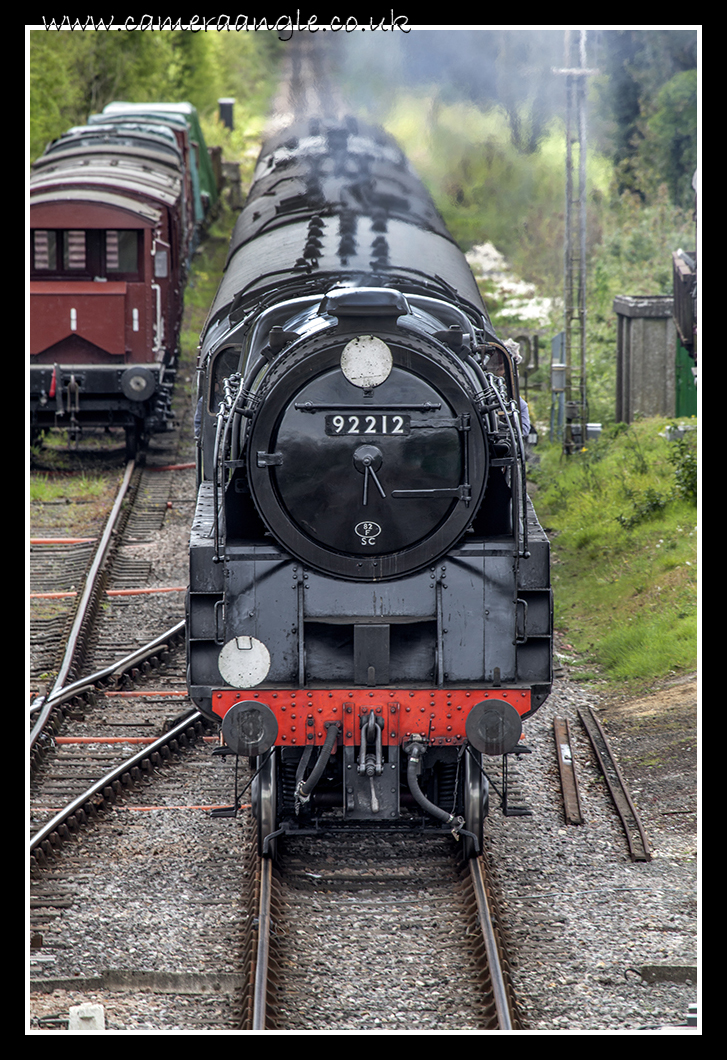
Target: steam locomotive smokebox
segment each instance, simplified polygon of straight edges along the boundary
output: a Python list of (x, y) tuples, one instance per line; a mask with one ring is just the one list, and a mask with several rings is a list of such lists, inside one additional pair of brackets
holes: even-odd
[(467, 740), (480, 752), (492, 756), (510, 753), (517, 748), (522, 732), (522, 722), (519, 714), (512, 705), (502, 700), (488, 699), (477, 704), (469, 714), (466, 723)]

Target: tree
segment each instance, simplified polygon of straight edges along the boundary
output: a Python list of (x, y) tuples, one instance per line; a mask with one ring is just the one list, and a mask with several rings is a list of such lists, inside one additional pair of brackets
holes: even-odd
[(203, 116), (214, 112), (219, 96), (234, 95), (243, 108), (248, 102), (263, 109), (282, 48), (276, 34), (194, 33), (179, 31), (84, 31), (30, 31), (30, 161), (41, 155), (47, 143), (74, 125), (86, 123), (90, 114), (101, 112), (107, 103), (119, 99), (133, 102), (190, 101)]
[(640, 152), (640, 164), (645, 173), (642, 182), (653, 194), (655, 183), (666, 183), (673, 203), (687, 210), (693, 204), (694, 196), (692, 181), (697, 164), (697, 70), (688, 70), (677, 74), (660, 89), (644, 127), (644, 138)]
[(635, 193), (644, 201), (650, 201), (661, 183), (667, 184), (675, 204), (683, 205), (685, 183), (691, 182), (696, 154), (697, 33), (691, 30), (624, 30), (620, 31), (602, 31), (597, 35), (598, 49), (596, 64), (601, 72), (594, 85), (599, 120), (605, 125), (608, 148), (617, 170), (619, 193), (627, 190)]

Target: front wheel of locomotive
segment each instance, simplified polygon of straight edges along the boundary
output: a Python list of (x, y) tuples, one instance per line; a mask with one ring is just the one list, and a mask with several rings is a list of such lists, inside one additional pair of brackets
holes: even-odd
[(256, 774), (252, 783), (251, 794), (252, 811), (257, 827), (258, 851), (261, 856), (275, 857), (277, 842), (275, 838), (270, 838), (277, 829), (277, 750), (273, 747), (269, 752), (256, 761)]
[(465, 754), (464, 771), (464, 808), (465, 830), (472, 835), (463, 835), (463, 855), (467, 861), (483, 852), (484, 822), (488, 812), (489, 794), (489, 785), (482, 769), (482, 755), (469, 746)]

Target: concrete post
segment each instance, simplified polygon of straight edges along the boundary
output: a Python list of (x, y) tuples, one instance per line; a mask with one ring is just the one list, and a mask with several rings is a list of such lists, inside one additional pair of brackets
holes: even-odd
[(616, 421), (631, 423), (636, 418), (662, 415), (675, 416), (676, 366), (676, 332), (673, 317), (673, 298), (665, 296), (618, 296), (613, 303), (618, 322), (617, 347)]

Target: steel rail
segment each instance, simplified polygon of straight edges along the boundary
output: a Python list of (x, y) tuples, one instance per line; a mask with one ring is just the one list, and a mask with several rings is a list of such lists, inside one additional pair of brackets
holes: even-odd
[(37, 700), (30, 704), (29, 711), (31, 715), (46, 705), (53, 707), (58, 706), (94, 687), (107, 679), (120, 676), (137, 664), (145, 661), (167, 643), (173, 640), (185, 631), (186, 621), (183, 619), (164, 633), (138, 648), (128, 655), (116, 661), (103, 669), (58, 689), (47, 697), (45, 701)]
[(513, 1026), (506, 984), (501, 965), (500, 954), (495, 934), (490, 906), (483, 873), (482, 859), (478, 857), (470, 860), (470, 872), (479, 914), (479, 919), (485, 945), (493, 990), (493, 996), (500, 1030), (512, 1030)]
[(622, 823), (632, 861), (651, 861), (651, 851), (649, 841), (638, 813), (630, 795), (628, 787), (619, 767), (603, 728), (593, 708), (589, 707), (587, 712), (578, 710), (578, 714), (590, 740), (598, 763)]
[(268, 976), (269, 972), (272, 890), (272, 858), (259, 858), (261, 865), (261, 874), (258, 919), (258, 932), (253, 997), (252, 1030), (266, 1030)]
[(52, 699), (63, 687), (73, 662), (79, 642), (81, 630), (96, 590), (97, 580), (107, 557), (116, 523), (136, 465), (133, 459), (127, 463), (120, 488), (100, 540), (80, 598), (62, 662), (52, 689), (49, 695), (36, 701), (42, 708), (30, 736), (31, 749), (43, 729), (52, 709)]
[(203, 718), (197, 709), (192, 709), (176, 726), (154, 742), (122, 763), (93, 784), (89, 788), (60, 811), (37, 832), (30, 840), (30, 850), (31, 854), (53, 833), (63, 824), (97, 795), (104, 792), (105, 788), (112, 785), (170, 743), (182, 736), (190, 726)]

